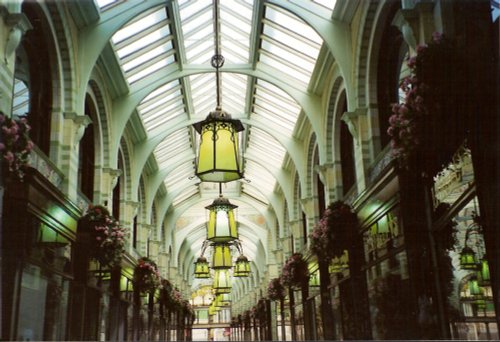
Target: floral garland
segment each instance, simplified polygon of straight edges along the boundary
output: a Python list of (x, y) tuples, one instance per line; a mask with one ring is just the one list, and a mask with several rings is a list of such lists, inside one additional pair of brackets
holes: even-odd
[(119, 225), (119, 222), (110, 215), (108, 210), (103, 206), (98, 205), (93, 207), (91, 204), (83, 218), (85, 221), (90, 223), (87, 227), (90, 237), (89, 251), (90, 257), (100, 262), (101, 265), (105, 267), (110, 266), (112, 267), (120, 264), (125, 250), (125, 238), (127, 230)]
[(23, 181), (27, 167), (29, 166), (29, 156), (35, 144), (29, 139), (29, 132), (31, 128), (28, 124), (26, 117), (18, 120), (6, 117), (4, 113), (0, 112), (0, 125), (2, 132), (2, 142), (0, 142), (0, 151), (7, 164), (9, 172), (21, 181)]
[(392, 114), (389, 119), (389, 127), (386, 131), (391, 138), (391, 147), (393, 156), (398, 160), (400, 166), (404, 168), (408, 167), (409, 158), (419, 149), (433, 149), (436, 142), (428, 139), (440, 135), (437, 114), (430, 116), (438, 109), (443, 98), (452, 98), (451, 89), (439, 79), (449, 79), (450, 66), (457, 64), (451, 44), (442, 34), (435, 32), (432, 36), (432, 40), (429, 44), (416, 46), (416, 55), (408, 58), (407, 63), (411, 74), (400, 81), (400, 88), (404, 94), (404, 102), (392, 104)]
[(299, 287), (307, 281), (309, 277), (308, 265), (301, 253), (293, 253), (288, 259), (283, 266), (282, 270), (281, 279), (283, 286)]
[(160, 285), (161, 281), (159, 272), (156, 264), (150, 259), (146, 257), (143, 257), (138, 260), (138, 264), (136, 266), (134, 270), (134, 284), (139, 293), (150, 293), (156, 290)]
[(285, 289), (282, 283), (280, 278), (274, 278), (269, 282), (268, 289), (268, 296), (270, 300), (282, 300), (285, 296)]
[(329, 260), (343, 255), (344, 250), (349, 250), (352, 242), (352, 234), (356, 231), (358, 223), (356, 214), (352, 210), (351, 206), (341, 201), (335, 201), (329, 205), (324, 212), (322, 217), (309, 236), (310, 238), (310, 251), (320, 258)]

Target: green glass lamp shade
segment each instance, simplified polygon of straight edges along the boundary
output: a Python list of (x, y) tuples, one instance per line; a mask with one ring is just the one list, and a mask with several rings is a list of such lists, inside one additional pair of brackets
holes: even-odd
[(212, 286), (215, 290), (217, 295), (218, 294), (223, 293), (228, 293), (230, 292), (232, 287), (230, 275), (228, 270), (220, 269), (219, 269), (215, 271), (213, 286)]
[(232, 262), (231, 253), (229, 245), (225, 244), (214, 244), (212, 264), (212, 268), (217, 270), (218, 269), (228, 269), (232, 267)]
[(482, 297), (482, 290), (480, 286), (479, 285), (477, 278), (473, 277), (468, 281), (469, 292), (472, 297), (478, 298)]
[(233, 120), (230, 115), (217, 107), (216, 110), (210, 113), (205, 120), (193, 124), (194, 128), (201, 136), (196, 168), (196, 175), (203, 181), (225, 183), (243, 178), (239, 154), (238, 141), (238, 132), (243, 131), (244, 128), (240, 120)]
[(208, 314), (211, 316), (215, 315), (216, 311), (215, 312), (215, 307), (213, 306), (209, 306), (208, 310)]
[(234, 269), (234, 274), (233, 272), (234, 277), (245, 277), (249, 276), (250, 272), (250, 263), (245, 255), (241, 255), (237, 258)]
[(210, 278), (209, 265), (208, 260), (204, 257), (199, 257), (195, 263), (195, 269), (194, 274), (195, 278), (206, 279), (206, 278)]
[(215, 304), (215, 306), (222, 308), (228, 307), (231, 303), (231, 302), (229, 299), (229, 293), (223, 293), (216, 295)]
[(460, 264), (461, 268), (466, 269), (476, 269), (477, 267), (477, 261), (475, 253), (470, 247), (466, 246), (465, 246), (460, 254)]
[(480, 262), (479, 267), (478, 274), (477, 272), (479, 284), (482, 286), (489, 285), (491, 284), (490, 279), (490, 274), (488, 262), (485, 257), (483, 257)]
[(207, 239), (211, 241), (220, 243), (225, 242), (229, 242), (238, 239), (238, 234), (235, 216), (233, 210), (238, 207), (230, 203), (228, 199), (221, 196), (213, 201), (213, 203), (205, 208), (210, 211), (208, 224)]
[(319, 287), (320, 285), (320, 276), (318, 271), (311, 273), (309, 280), (309, 286), (312, 287)]

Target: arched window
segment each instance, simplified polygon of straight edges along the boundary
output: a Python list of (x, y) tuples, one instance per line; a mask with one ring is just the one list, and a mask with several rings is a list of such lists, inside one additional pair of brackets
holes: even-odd
[(15, 82), (14, 105), (14, 114), (19, 115), (28, 115), (31, 128), (30, 136), (33, 141), (45, 154), (49, 155), (50, 143), (50, 129), (53, 93), (52, 74), (53, 63), (50, 59), (49, 51), (53, 45), (47, 38), (47, 29), (48, 25), (42, 12), (39, 5), (36, 2), (26, 1), (22, 3), (22, 11), (26, 16), (33, 27), (33, 29), (27, 31), (23, 37), (22, 41), (16, 52)]
[(121, 192), (121, 179), (123, 175), (124, 166), (123, 159), (122, 155), (120, 150), (118, 157), (118, 169), (122, 171), (122, 174), (119, 176), (115, 186), (113, 190), (112, 209), (113, 216), (117, 219), (119, 220), (120, 216), (120, 212)]
[[(350, 132), (347, 124), (343, 120), (340, 123), (340, 157), (341, 163), (342, 177), (343, 195), (346, 195), (355, 183), (356, 177), (355, 167), (354, 148), (353, 138)], [(344, 92), (342, 95), (342, 100), (339, 104), (342, 108), (341, 114), (347, 112), (347, 100)]]
[[(325, 199), (325, 192), (324, 185), (321, 180), (318, 172), (315, 172), (315, 176), (316, 194), (318, 198), (318, 204), (319, 216), (321, 216), (322, 215), (324, 211), (326, 206)], [(313, 165), (318, 166), (319, 166), (319, 150), (317, 144), (314, 151), (314, 156)]]
[[(95, 144), (94, 137), (94, 126), (91, 122), (86, 128), (79, 145), (79, 162), (78, 185), (82, 193), (92, 202), (93, 200), (94, 177), (95, 161), (95, 152), (94, 148)], [(89, 96), (87, 96), (85, 102), (85, 114), (92, 118), (96, 118), (96, 113), (95, 108)]]
[(401, 31), (396, 27), (392, 25), (392, 21), (396, 13), (400, 8), (400, 2), (395, 1), (390, 9), (381, 39), (378, 58), (377, 73), (377, 97), (379, 112), (379, 123), (381, 144), (382, 148), (388, 144), (390, 140), (387, 131), (389, 126), (388, 119), (392, 115), (391, 108), (391, 104), (400, 102), (399, 82), (406, 68), (405, 58), (408, 53), (408, 47), (403, 38)]

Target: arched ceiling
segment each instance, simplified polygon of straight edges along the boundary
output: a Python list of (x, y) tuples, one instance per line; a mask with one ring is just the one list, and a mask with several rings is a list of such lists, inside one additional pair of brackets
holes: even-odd
[[(102, 20), (110, 22), (117, 17), (133, 18), (112, 33), (109, 44), (121, 69), (121, 75), (128, 85), (129, 93), (116, 99), (113, 108), (120, 111), (120, 117), (114, 113), (113, 125), (121, 135), (132, 122), (136, 133), (132, 184), (138, 184), (141, 175), (147, 175), (147, 204), (150, 208), (155, 201), (158, 223), (167, 215), (172, 219), (173, 239), (177, 250), (176, 259), (192, 260), (198, 254), (204, 235), (205, 206), (218, 194), (195, 178), (194, 169), (198, 137), (191, 125), (204, 119), (216, 106), (216, 92), (215, 69), (211, 67), (210, 61), (215, 52), (214, 0), (186, 0), (166, 1), (154, 6), (148, 6), (137, 1), (96, 0)], [(246, 130), (240, 135), (245, 179), (230, 186), (229, 194), (223, 193), (240, 207), (239, 219), (244, 246), (260, 264), (266, 263), (267, 236), (256, 231), (257, 225), (253, 220), (258, 217), (266, 218), (266, 210), (273, 207), (277, 188), (290, 203), (292, 191), (289, 165), (300, 171), (305, 163), (297, 148), (301, 142), (297, 134), (299, 117), (305, 117), (313, 128), (319, 125), (316, 96), (308, 91), (316, 69), (321, 50), (325, 46), (340, 65), (344, 62), (334, 52), (347, 46), (336, 48), (332, 42), (333, 34), (324, 34), (341, 25), (332, 18), (336, 0), (220, 0), (219, 32), (221, 53), (226, 60), (221, 70), (221, 108), (244, 123)], [(265, 222), (258, 229), (265, 231), (272, 227)], [(344, 45), (347, 37), (338, 42)]]

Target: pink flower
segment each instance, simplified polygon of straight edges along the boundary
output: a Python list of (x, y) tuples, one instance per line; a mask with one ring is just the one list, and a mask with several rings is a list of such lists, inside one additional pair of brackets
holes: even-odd
[(407, 62), (407, 64), (409, 68), (413, 68), (415, 66), (416, 62), (416, 56), (412, 56), (414, 57), (409, 58)]
[(11, 151), (8, 151), (4, 156), (4, 157), (9, 163), (10, 165), (14, 160), (15, 156), (14, 155)]
[(435, 31), (432, 35), (432, 40), (437, 43), (440, 43), (442, 41), (443, 37), (442, 33)]
[(0, 144), (0, 151), (4, 150), (6, 148), (5, 144), (1, 143)]

